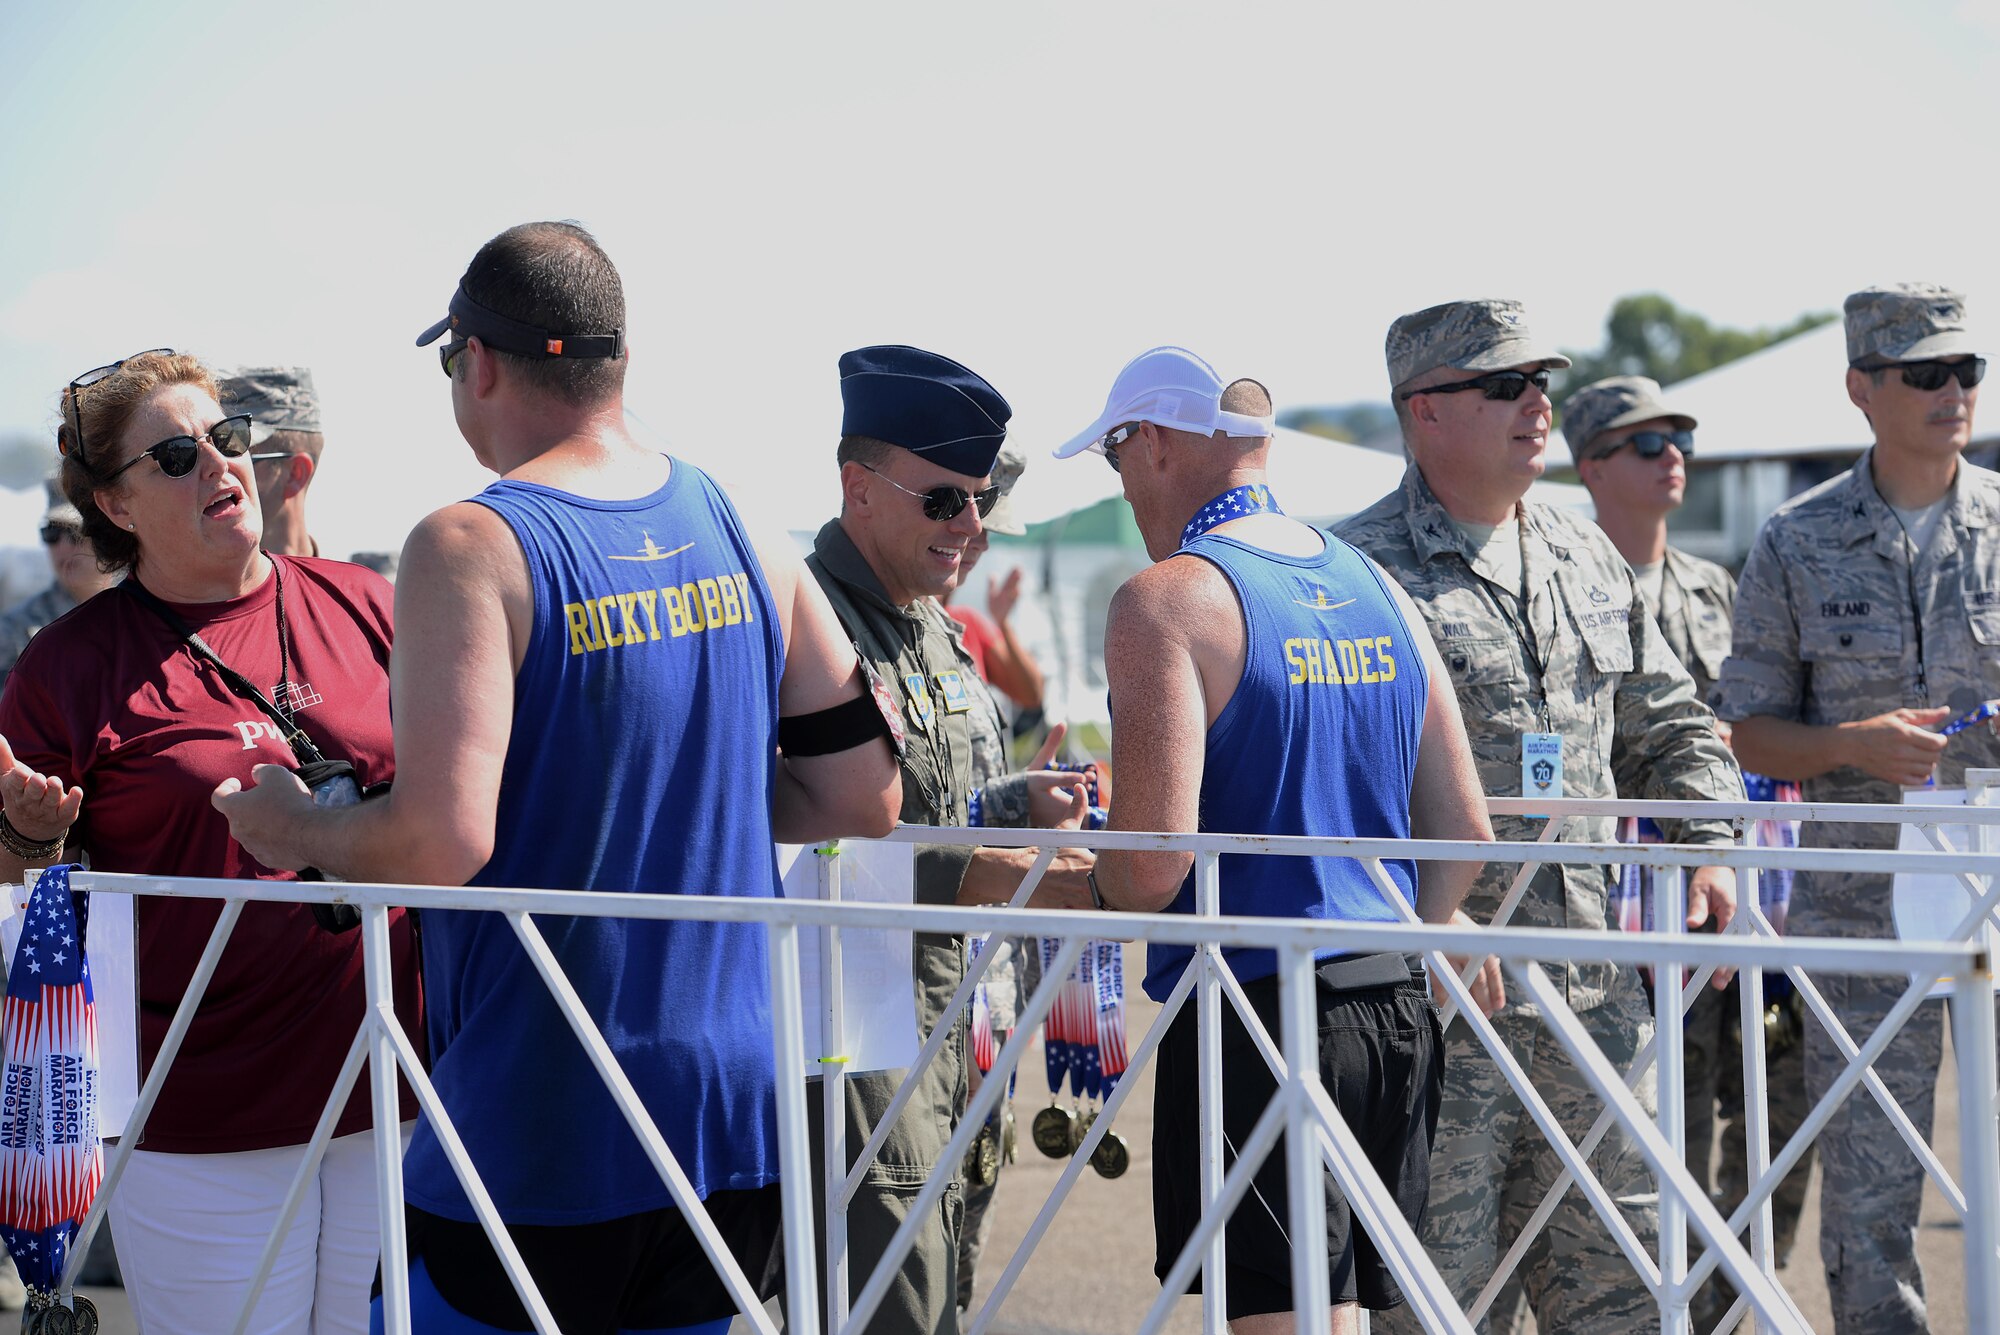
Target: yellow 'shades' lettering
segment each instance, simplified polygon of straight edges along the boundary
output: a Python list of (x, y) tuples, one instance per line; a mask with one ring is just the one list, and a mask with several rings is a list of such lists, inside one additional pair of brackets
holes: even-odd
[(1290, 638), (1283, 641), (1282, 648), (1288, 667), (1287, 679), (1290, 684), (1367, 685), (1387, 684), (1396, 680), (1397, 668), (1392, 637), (1385, 635), (1354, 640), (1346, 639)]

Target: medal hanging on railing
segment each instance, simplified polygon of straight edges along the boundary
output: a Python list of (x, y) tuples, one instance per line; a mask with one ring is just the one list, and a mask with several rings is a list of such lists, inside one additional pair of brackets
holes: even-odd
[[(1075, 1113), (1058, 1106), (1063, 1081), (1073, 1056), (1068, 1023), (1067, 988), (1060, 986), (1044, 1028), (1045, 1065), (1051, 1097), (1051, 1104), (1037, 1113), (1031, 1124), (1031, 1136), (1038, 1150), (1052, 1158), (1064, 1158), (1073, 1153), (1078, 1141)], [(1044, 981), (1050, 977), (1062, 943), (1057, 939), (1040, 939), (1038, 943)]]
[[(1127, 1066), (1124, 981), (1122, 967), (1122, 946), (1118, 942), (1098, 941), (1091, 948), (1096, 957), (1094, 996), (1099, 1079), (1103, 1099), (1108, 1103)], [(1092, 1167), (1106, 1179), (1120, 1177), (1130, 1166), (1130, 1145), (1114, 1130), (1108, 1130), (1092, 1154)]]
[[(996, 1049), (987, 983), (983, 979), (975, 988), (972, 1005), (971, 1034), (971, 1046), (974, 1063), (982, 1075), (992, 1071), (996, 1055)], [(977, 970), (980, 958), (990, 942), (990, 934), (977, 934), (970, 939), (972, 967)]]
[(78, 921), (69, 887), (69, 866), (44, 870), (30, 898), (19, 944), (11, 964), (5, 1001), (4, 1098), (0, 1098), (0, 1232), (29, 1293), (21, 1330), (39, 1335), (95, 1335), (99, 1316), (88, 1298), (76, 1297), (71, 1308), (57, 1302), (57, 1292), (77, 1226), (89, 1209), (102, 1176), (102, 1149), (97, 1113), (98, 1044), (93, 992), (83, 946), (86, 924)]
[[(973, 1186), (984, 1187), (995, 1184), (1001, 1157), (1000, 1125), (1003, 1113), (998, 1111), (981, 1129), (968, 1150), (964, 1166), (964, 1176)], [(972, 1004), (970, 1049), (974, 1065), (982, 1076), (989, 1075), (993, 1067), (996, 1050), (987, 985), (983, 980), (975, 988)], [(971, 938), (971, 961), (976, 970), (981, 955), (990, 943), (990, 934), (979, 934)]]

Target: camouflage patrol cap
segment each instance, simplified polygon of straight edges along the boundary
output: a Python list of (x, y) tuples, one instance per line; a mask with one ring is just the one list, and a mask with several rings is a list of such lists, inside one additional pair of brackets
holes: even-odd
[(1014, 514), (1011, 504), (1011, 491), (1023, 473), (1027, 462), (1025, 454), (1010, 443), (1002, 446), (989, 475), (989, 486), (1001, 488), (1001, 497), (983, 522), (983, 528), (990, 532), (1011, 536), (1020, 536), (1026, 533), (1025, 524)]
[(1536, 343), (1529, 330), (1522, 305), (1516, 301), (1485, 299), (1442, 304), (1399, 317), (1391, 324), (1384, 347), (1392, 388), (1399, 388), (1427, 371), (1445, 366), (1474, 373), (1535, 365), (1559, 370), (1572, 364), (1566, 356)]
[(264, 444), (276, 431), (322, 432), (320, 405), (310, 370), (304, 367), (244, 367), (226, 375), (219, 382), (220, 402), (227, 412), (250, 414), (253, 419), (252, 447)]
[(68, 499), (56, 477), (45, 479), (47, 505), (43, 518), (44, 525), (53, 524), (81, 529), (83, 525), (81, 514)]
[(1897, 284), (1866, 289), (1848, 296), (1843, 307), (1848, 360), (1851, 366), (1868, 366), (1973, 353), (1975, 349), (1965, 321), (1964, 295), (1935, 284)]
[(1662, 389), (1655, 380), (1641, 376), (1615, 376), (1598, 381), (1569, 396), (1562, 406), (1562, 427), (1574, 459), (1587, 458), (1587, 450), (1596, 438), (1609, 430), (1657, 419), (1671, 419), (1679, 429), (1694, 430), (1697, 424), (1695, 417), (1668, 407), (1662, 400)]

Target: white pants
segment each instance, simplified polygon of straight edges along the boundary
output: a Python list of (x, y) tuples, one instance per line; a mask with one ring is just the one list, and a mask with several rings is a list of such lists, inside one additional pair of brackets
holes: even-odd
[[(125, 1282), (141, 1335), (217, 1335), (232, 1330), (294, 1178), (306, 1154), (302, 1145), (220, 1155), (135, 1152), (107, 1206)], [(367, 1335), (370, 1295), (380, 1249), (372, 1130), (332, 1139), (274, 1263), (248, 1329), (252, 1335)], [(403, 1125), (402, 1140), (407, 1147), (411, 1124)]]

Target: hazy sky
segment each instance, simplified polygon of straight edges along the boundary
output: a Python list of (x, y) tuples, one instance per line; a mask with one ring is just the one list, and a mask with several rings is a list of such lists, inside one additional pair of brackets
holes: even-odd
[(1057, 465), (1044, 451), (1089, 421), (1119, 364), (1148, 345), (1175, 341), (1271, 386), (1282, 405), (1384, 397), (1382, 334), (1395, 314), (1459, 296), (1517, 296), (1552, 342), (1592, 346), (1617, 295), (1656, 289), (1722, 323), (1775, 324), (1872, 282), (1925, 278), (1965, 288), (1977, 319), (2000, 296), (1992, 154), (2000, 124), (2000, 2), (1615, 5), (718, 5), (47, 4), (0, 1), (0, 431), (51, 429), (59, 386), (80, 370), (162, 343), (218, 360), (311, 364), (324, 397), (329, 444), (311, 512), (330, 554), (397, 545), (415, 517), (484, 483), (456, 431), (434, 352), (411, 347), (483, 239), (530, 217), (574, 217), (595, 230), (625, 275), (634, 352), (627, 403), (674, 451), (714, 468), (800, 526), (833, 509), (838, 353), (868, 341), (917, 342), (972, 365), (1008, 395), (1031, 460), (1022, 495), (1034, 514), (1107, 492), (1112, 476), (1095, 459)]

